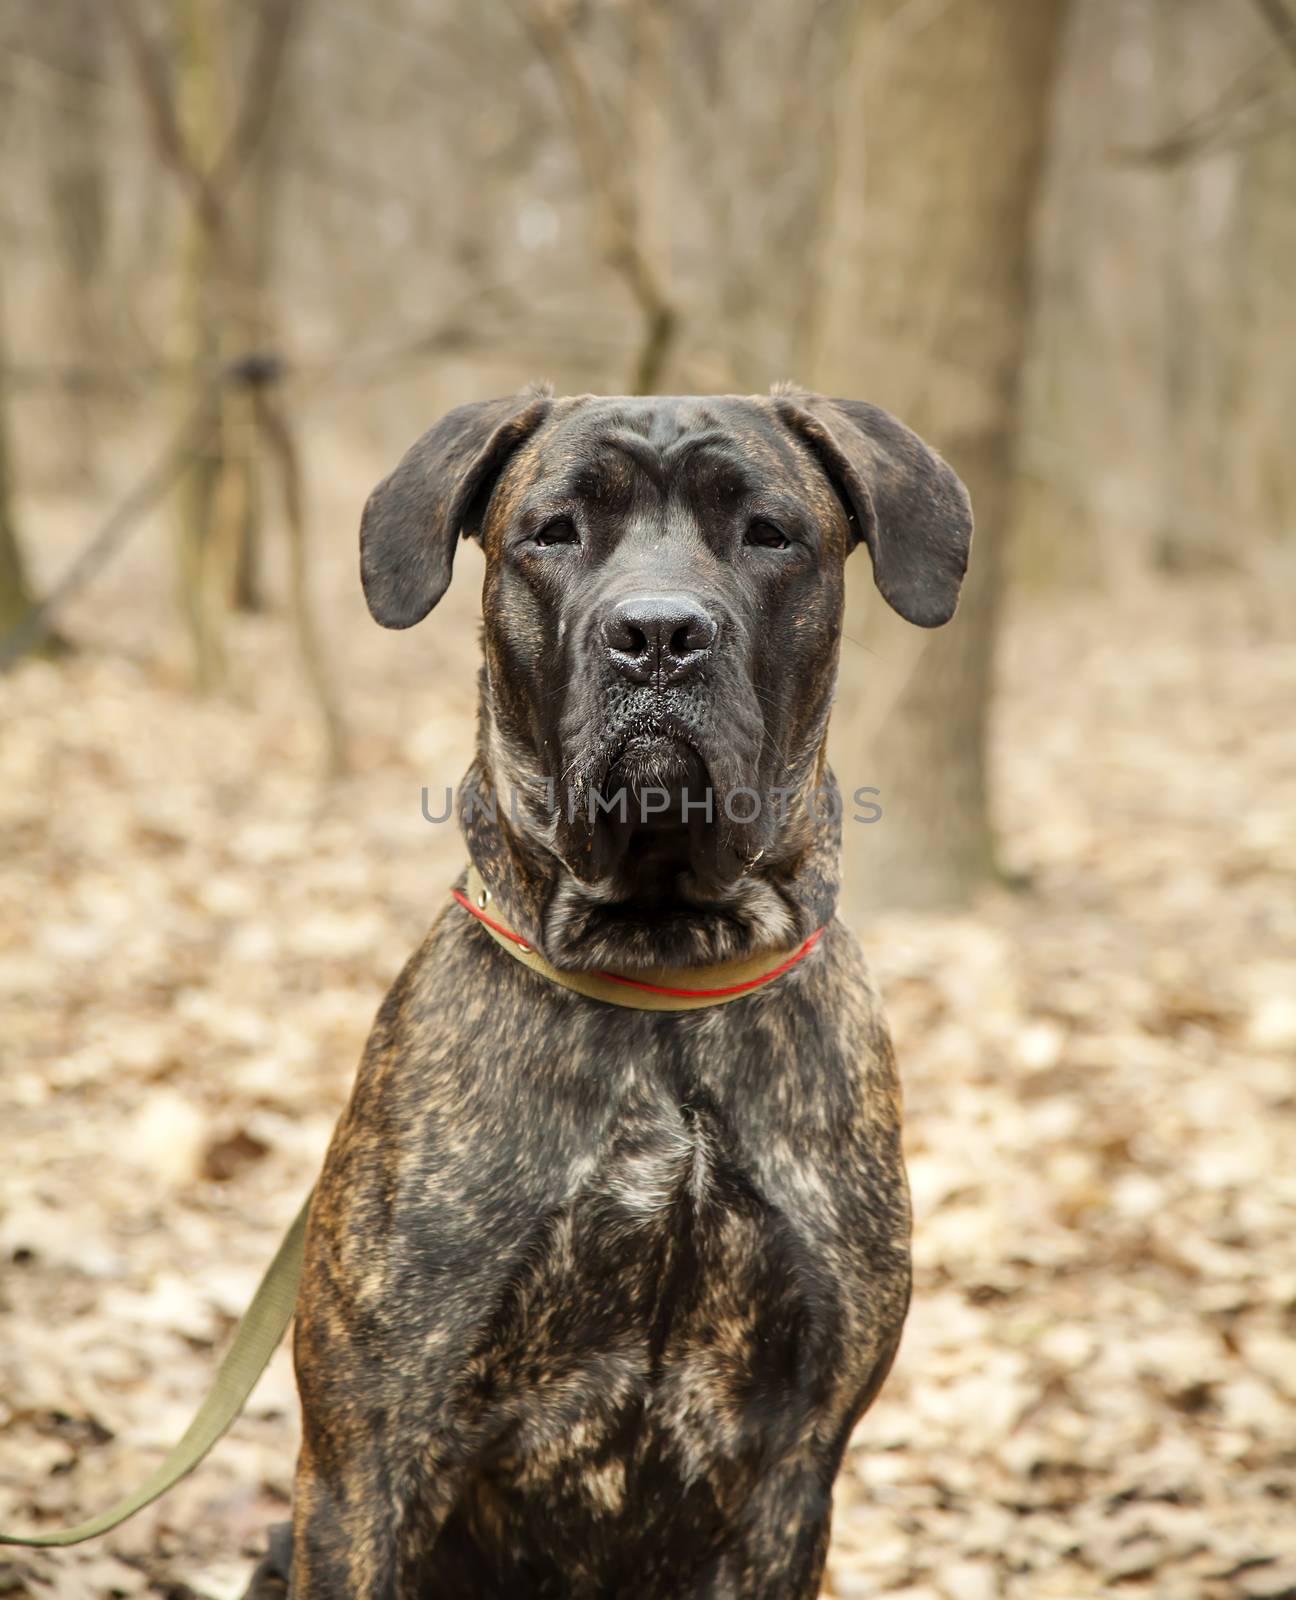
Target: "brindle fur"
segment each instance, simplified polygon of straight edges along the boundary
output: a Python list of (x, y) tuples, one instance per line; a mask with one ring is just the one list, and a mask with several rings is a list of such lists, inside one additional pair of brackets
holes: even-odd
[[(794, 944), (825, 925), (814, 953), (770, 986), (725, 1006), (679, 1014), (619, 1009), (547, 983), (512, 959), (450, 900), (384, 1001), (315, 1194), (294, 1339), (304, 1424), (290, 1539), (280, 1531), (248, 1594), (310, 1600), (810, 1600), (818, 1591), (828, 1542), (832, 1485), (851, 1429), (880, 1387), (896, 1351), (909, 1297), (909, 1213), (893, 1052), (857, 944), (834, 914), (839, 825), (796, 807), (783, 822), (647, 830), (554, 817), (537, 799), (512, 819), (502, 798), (493, 820), (483, 805), (460, 806), (468, 849), (504, 913), (560, 967), (691, 965)], [(632, 785), (831, 785), (823, 753), (849, 548), (866, 541), (882, 591), (905, 616), (931, 626), (952, 612), (971, 534), (965, 496), (950, 470), (884, 412), (791, 391), (745, 400), (559, 400), (539, 391), (454, 412), (415, 447), (365, 510), (363, 572), (371, 609), (388, 626), (417, 622), (443, 592), (458, 531), (481, 537), (487, 557), (480, 739), (467, 791), (501, 796), (564, 763), (558, 798), (600, 789), (615, 772)], [(683, 696), (663, 681), (628, 690), (601, 659), (599, 620), (611, 598), (650, 581), (700, 595), (720, 621), (715, 653)], [(742, 529), (770, 504), (798, 523), (795, 551), (749, 549)], [(557, 506), (576, 520), (582, 541), (562, 554), (515, 541)]]

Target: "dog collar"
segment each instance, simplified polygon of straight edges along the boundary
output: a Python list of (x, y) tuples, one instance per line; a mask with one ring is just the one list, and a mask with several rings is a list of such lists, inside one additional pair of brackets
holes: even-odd
[(601, 1002), (628, 1008), (656, 1011), (689, 1011), (730, 1003), (773, 982), (809, 955), (823, 934), (821, 927), (790, 953), (765, 952), (755, 957), (693, 968), (649, 968), (634, 977), (603, 971), (581, 972), (558, 969), (522, 938), (492, 907), (493, 897), (474, 866), (469, 868), (465, 893), (453, 888), (451, 893), (460, 906), (484, 926), (492, 938), (515, 959), (553, 983)]

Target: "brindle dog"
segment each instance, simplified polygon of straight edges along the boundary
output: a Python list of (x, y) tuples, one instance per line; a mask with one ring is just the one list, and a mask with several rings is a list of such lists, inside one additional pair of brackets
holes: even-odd
[[(448, 903), (383, 1003), (313, 1204), (294, 1346), (304, 1423), (291, 1532), (280, 1531), (249, 1592), (308, 1600), (808, 1600), (817, 1594), (828, 1544), (832, 1486), (851, 1430), (889, 1371), (909, 1301), (909, 1214), (893, 1053), (859, 949), (835, 914), (840, 827), (824, 747), (841, 627), (845, 556), (865, 543), (882, 596), (907, 620), (931, 628), (953, 614), (972, 532), (962, 483), (916, 436), (875, 406), (784, 388), (765, 398), (554, 398), (544, 390), (457, 409), (427, 433), (369, 499), (362, 525), (362, 580), (372, 615), (389, 628), (417, 624), (445, 592), (459, 534), (479, 539), (486, 558), (479, 742), (459, 811), (470, 855), (511, 925), (561, 969), (688, 967), (794, 947), (822, 926), (814, 952), (778, 979), (730, 1004), (676, 1014), (619, 1008), (554, 985), (511, 958), (459, 904)], [(590, 806), (617, 788), (692, 798), (691, 809)]]

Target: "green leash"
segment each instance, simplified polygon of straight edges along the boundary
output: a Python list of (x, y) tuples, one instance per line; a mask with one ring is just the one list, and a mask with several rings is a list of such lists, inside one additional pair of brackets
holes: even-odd
[(57, 1547), (73, 1545), (109, 1532), (169, 1490), (196, 1467), (237, 1418), (283, 1336), (292, 1317), (301, 1276), (306, 1223), (310, 1202), (309, 1195), (280, 1245), (236, 1331), (211, 1388), (185, 1433), (145, 1482), (106, 1512), (71, 1528), (32, 1537), (0, 1532), (0, 1546)]

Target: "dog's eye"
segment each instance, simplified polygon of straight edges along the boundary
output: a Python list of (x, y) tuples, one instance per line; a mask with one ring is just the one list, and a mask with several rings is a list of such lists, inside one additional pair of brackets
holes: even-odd
[(747, 544), (767, 549), (782, 550), (790, 548), (792, 542), (778, 525), (766, 519), (759, 518), (752, 521), (748, 528), (745, 540)]
[(570, 518), (562, 516), (554, 518), (544, 525), (534, 536), (534, 542), (537, 546), (546, 547), (553, 545), (579, 543), (579, 538), (575, 527)]

